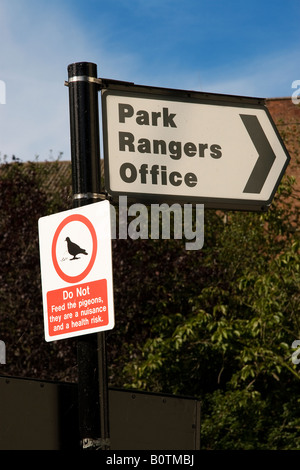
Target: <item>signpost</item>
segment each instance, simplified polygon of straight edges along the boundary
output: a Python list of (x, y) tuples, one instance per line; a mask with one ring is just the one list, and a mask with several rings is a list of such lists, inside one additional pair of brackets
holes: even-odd
[(105, 189), (108, 197), (114, 199), (120, 195), (126, 195), (130, 199), (147, 202), (173, 200), (179, 202), (202, 203), (206, 208), (240, 210), (267, 210), (273, 198), (290, 158), (263, 101), (259, 99), (139, 86), (129, 83), (97, 78), (97, 67), (94, 63), (82, 62), (68, 65), (68, 78), (70, 115), (73, 209), (39, 219), (39, 230), (45, 333), (46, 340), (50, 341), (78, 336), (78, 379), (79, 431), (82, 449), (110, 449), (110, 440), (105, 331), (114, 327), (114, 316), (112, 277), (110, 208), (101, 191), (98, 92), (102, 90), (103, 133), (105, 168)]
[(290, 158), (286, 150), (267, 109), (261, 99), (162, 89), (137, 86), (121, 86), (109, 84), (102, 89), (103, 131), (106, 180), (106, 191), (113, 197), (123, 194), (139, 200), (158, 201), (172, 200), (182, 202), (194, 202), (203, 203), (206, 208), (244, 210), (267, 210), (272, 200)]

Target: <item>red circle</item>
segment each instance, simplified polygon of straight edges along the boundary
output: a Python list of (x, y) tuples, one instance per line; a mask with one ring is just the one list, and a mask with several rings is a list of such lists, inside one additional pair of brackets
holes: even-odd
[[(88, 274), (92, 268), (95, 261), (96, 256), (97, 252), (97, 238), (95, 230), (92, 224), (89, 219), (84, 216), (79, 214), (74, 214), (76, 215), (71, 215), (62, 221), (56, 230), (53, 238), (52, 247), (52, 259), (54, 267), (57, 273), (63, 280), (67, 282), (72, 283), (78, 282), (84, 279)], [(74, 221), (78, 221), (84, 223), (87, 227), (91, 233), (93, 245), (93, 249), (90, 261), (88, 265), (84, 271), (80, 274), (76, 276), (70, 276), (65, 274), (61, 269), (58, 264), (56, 256), (56, 248), (58, 237), (62, 229), (69, 223)]]

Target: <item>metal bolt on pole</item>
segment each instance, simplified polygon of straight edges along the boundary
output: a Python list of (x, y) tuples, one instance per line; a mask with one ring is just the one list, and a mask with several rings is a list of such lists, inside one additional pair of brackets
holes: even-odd
[[(96, 202), (104, 198), (101, 191), (100, 147), (98, 97), (99, 86), (97, 82), (97, 65), (89, 62), (81, 62), (68, 65), (68, 76), (71, 148), (73, 207), (79, 207)], [(106, 344), (105, 332), (79, 336), (77, 344), (78, 366), (79, 433), (82, 449), (109, 449), (110, 445), (109, 425)]]

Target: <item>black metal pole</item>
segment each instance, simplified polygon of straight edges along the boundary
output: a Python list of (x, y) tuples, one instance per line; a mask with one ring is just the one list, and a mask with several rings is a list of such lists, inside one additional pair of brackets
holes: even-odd
[[(97, 65), (89, 62), (72, 63), (68, 67), (68, 75), (71, 151), (73, 207), (80, 207), (103, 199), (101, 192), (100, 150), (98, 96), (99, 85), (97, 83)], [(77, 341), (78, 373), (79, 428), (80, 440), (82, 449), (109, 449), (109, 425), (106, 347), (105, 332), (80, 336)]]

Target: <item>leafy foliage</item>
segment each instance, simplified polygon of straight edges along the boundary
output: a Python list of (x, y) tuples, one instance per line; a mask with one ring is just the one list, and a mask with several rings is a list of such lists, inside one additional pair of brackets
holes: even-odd
[[(291, 343), (300, 336), (299, 319), (299, 265), (298, 207), (285, 200), (293, 192), (292, 179), (286, 179), (279, 191), (275, 203), (267, 214), (239, 213), (216, 214), (208, 213), (205, 226), (206, 242), (201, 253), (183, 253), (179, 244), (174, 250), (174, 242), (160, 245), (158, 258), (150, 266), (147, 257), (142, 257), (148, 273), (143, 279), (143, 303), (142, 314), (148, 334), (145, 341), (131, 345), (131, 360), (125, 367), (128, 386), (148, 390), (197, 396), (203, 401), (202, 445), (206, 448), (231, 449), (300, 448), (299, 432), (300, 418), (297, 408), (300, 375), (296, 365), (291, 362)], [(131, 293), (134, 299), (137, 287), (133, 286)]]
[[(299, 316), (299, 204), (294, 204), (297, 196), (293, 188), (293, 179), (285, 177), (267, 214), (205, 211), (205, 243), (203, 249), (195, 252), (186, 250), (183, 240), (113, 240), (113, 257), (116, 328), (107, 333), (107, 341), (110, 385), (117, 387), (136, 388), (149, 391), (196, 396), (202, 401), (202, 448), (207, 449), (300, 449), (299, 430), (299, 366), (291, 361), (292, 341), (300, 339)], [(0, 368), (2, 374), (57, 380), (77, 380), (76, 341), (67, 340), (50, 343), (44, 342), (37, 225), (38, 217), (70, 208), (70, 183), (64, 180), (52, 191), (45, 184), (59, 167), (59, 162), (40, 164), (15, 162), (0, 166), (0, 250), (1, 254), (0, 315), (0, 337), (7, 345), (7, 365)]]
[(40, 216), (64, 209), (68, 200), (66, 189), (62, 181), (56, 192), (49, 193), (47, 189), (47, 183), (49, 176), (55, 174), (55, 165), (59, 162), (41, 164), (30, 162), (25, 164), (16, 161), (10, 164), (6, 163), (1, 165), (0, 170), (0, 249), (1, 259), (0, 282), (0, 337), (6, 344), (7, 365), (1, 367), (1, 373), (15, 376), (58, 379), (63, 378), (74, 377), (73, 370), (75, 365), (69, 365), (69, 356), (74, 354), (74, 345), (70, 342), (49, 345), (44, 341), (38, 238), (38, 220)]

